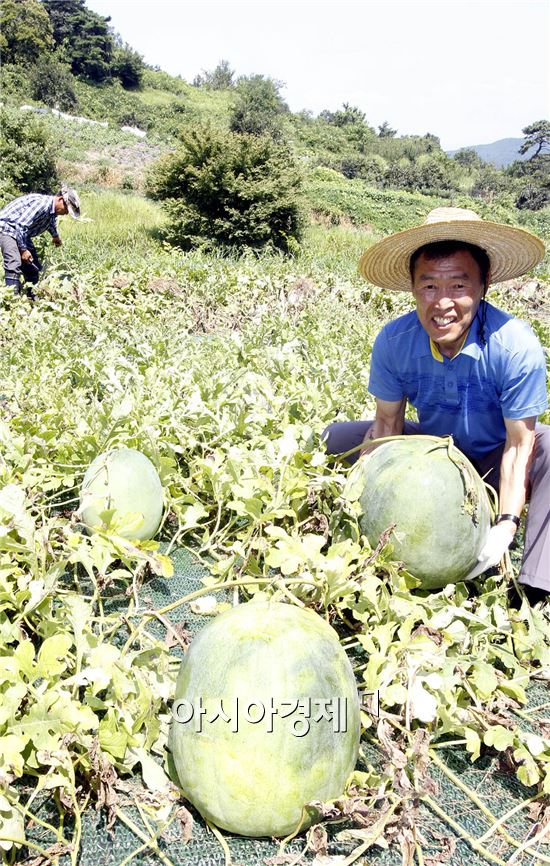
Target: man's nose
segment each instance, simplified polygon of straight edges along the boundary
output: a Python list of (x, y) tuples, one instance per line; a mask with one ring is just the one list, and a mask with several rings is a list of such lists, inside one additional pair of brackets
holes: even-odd
[(453, 294), (451, 289), (442, 286), (433, 290), (433, 300), (439, 303), (446, 302), (453, 302), (454, 298)]

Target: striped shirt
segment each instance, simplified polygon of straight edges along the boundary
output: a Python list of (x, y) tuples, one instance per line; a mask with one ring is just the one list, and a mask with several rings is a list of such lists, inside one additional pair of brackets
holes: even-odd
[(48, 230), (54, 239), (58, 234), (54, 201), (54, 196), (34, 193), (18, 197), (0, 210), (0, 234), (8, 235), (15, 239), (21, 252), (26, 250), (30, 239)]

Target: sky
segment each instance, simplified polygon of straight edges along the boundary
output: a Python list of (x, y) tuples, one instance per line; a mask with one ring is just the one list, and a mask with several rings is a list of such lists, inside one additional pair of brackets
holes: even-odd
[(243, 0), (236, 2), (165, 0), (86, 0), (87, 7), (111, 19), (111, 26), (150, 64), (190, 82), (203, 70), (213, 70), (221, 59), (228, 60), (236, 75), (262, 74), (284, 83), (281, 93), (292, 111), (310, 110), (314, 115), (325, 109), (335, 111), (345, 102), (360, 108), (374, 128), (386, 121), (402, 135), (433, 133), (439, 137), (444, 151), (510, 137), (522, 138), (522, 128), (534, 121), (550, 117), (550, 0), (400, 0), (374, 0), (327, 2), (320, 0)]

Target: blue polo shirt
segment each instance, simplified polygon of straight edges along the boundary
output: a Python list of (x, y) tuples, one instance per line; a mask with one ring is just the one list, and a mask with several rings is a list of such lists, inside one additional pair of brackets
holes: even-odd
[(504, 419), (519, 419), (537, 416), (547, 408), (545, 359), (542, 348), (530, 326), (487, 303), (484, 346), (479, 337), (479, 321), (476, 317), (458, 354), (451, 359), (441, 355), (422, 326), (415, 311), (400, 317), (386, 325), (378, 335), (373, 347), (368, 391), (378, 398), (387, 401), (401, 401), (405, 396), (416, 409), (423, 433), (442, 436), (451, 434), (457, 446), (471, 458), (478, 458), (502, 444), (506, 437)]

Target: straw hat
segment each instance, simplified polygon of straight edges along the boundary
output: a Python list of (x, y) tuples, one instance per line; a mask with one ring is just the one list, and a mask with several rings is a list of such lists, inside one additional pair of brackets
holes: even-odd
[(80, 219), (81, 214), (79, 197), (76, 191), (72, 188), (63, 185), (59, 194), (62, 197), (65, 204), (71, 217), (75, 219)]
[(376, 243), (363, 254), (360, 260), (359, 271), (368, 281), (380, 287), (393, 290), (411, 290), (411, 281), (409, 265), (411, 255), (424, 244), (448, 240), (462, 241), (479, 246), (488, 254), (491, 265), (490, 282), (499, 282), (520, 276), (539, 262), (544, 256), (545, 248), (541, 240), (526, 230), (506, 225), (483, 220), (473, 211), (460, 208), (440, 207), (431, 211), (423, 224), (394, 234)]

